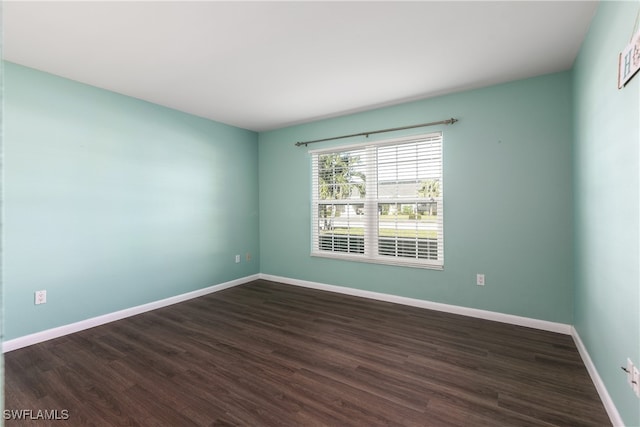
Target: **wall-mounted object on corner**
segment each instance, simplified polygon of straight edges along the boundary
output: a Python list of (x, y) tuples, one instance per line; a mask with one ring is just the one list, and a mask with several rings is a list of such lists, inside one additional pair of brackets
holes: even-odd
[(622, 89), (640, 69), (640, 30), (632, 37), (631, 41), (619, 56), (618, 73), (618, 89)]

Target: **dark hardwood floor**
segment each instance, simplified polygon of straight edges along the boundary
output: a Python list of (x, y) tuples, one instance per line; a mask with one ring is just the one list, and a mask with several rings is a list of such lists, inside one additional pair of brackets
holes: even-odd
[(18, 350), (5, 354), (5, 410), (31, 409), (35, 418), (38, 410), (68, 410), (68, 421), (6, 421), (6, 425), (141, 426), (313, 425), (350, 426), (400, 425), (405, 426), (610, 426), (609, 420), (570, 336), (449, 314), (263, 281), (258, 281)]

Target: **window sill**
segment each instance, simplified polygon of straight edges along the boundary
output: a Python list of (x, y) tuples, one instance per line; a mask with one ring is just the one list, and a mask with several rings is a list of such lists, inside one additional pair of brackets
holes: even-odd
[(385, 265), (436, 270), (444, 270), (444, 265), (438, 264), (432, 262), (409, 259), (405, 260), (399, 260), (396, 258), (391, 259), (387, 257), (366, 257), (362, 255), (344, 254), (339, 254), (315, 251), (310, 253), (312, 257), (326, 258), (347, 261), (351, 261)]

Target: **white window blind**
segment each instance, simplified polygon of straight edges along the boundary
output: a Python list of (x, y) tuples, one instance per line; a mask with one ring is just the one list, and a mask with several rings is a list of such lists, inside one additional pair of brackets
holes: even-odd
[(313, 180), (312, 191), (312, 255), (381, 263), (407, 265), (419, 267), (442, 269), (444, 264), (442, 137), (440, 132), (406, 138), (388, 140), (362, 145), (311, 151)]

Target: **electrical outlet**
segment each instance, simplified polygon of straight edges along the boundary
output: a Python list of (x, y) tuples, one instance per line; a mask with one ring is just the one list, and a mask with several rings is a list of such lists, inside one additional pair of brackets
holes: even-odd
[(483, 274), (477, 274), (476, 277), (476, 284), (479, 286), (484, 286), (485, 284), (485, 275)]
[(35, 301), (34, 301), (36, 305), (43, 304), (47, 303), (46, 302), (46, 290), (41, 290), (39, 291), (35, 291)]
[(240, 255), (236, 255), (235, 258), (235, 263), (240, 263)]
[(632, 385), (631, 383), (632, 388), (637, 396), (640, 397), (640, 371), (637, 366), (633, 366), (632, 371)]

